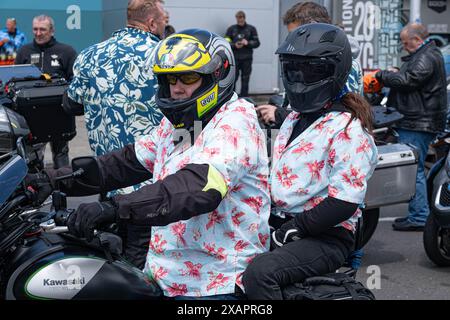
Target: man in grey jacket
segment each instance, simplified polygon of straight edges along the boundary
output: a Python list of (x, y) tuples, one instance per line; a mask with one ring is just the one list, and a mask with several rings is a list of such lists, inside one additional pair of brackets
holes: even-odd
[(447, 110), (447, 103), (445, 66), (442, 54), (433, 41), (427, 39), (429, 35), (425, 26), (421, 24), (409, 24), (402, 31), (400, 35), (404, 50), (408, 52), (408, 56), (401, 58), (404, 62), (399, 71), (393, 69), (380, 71), (376, 74), (376, 78), (386, 87), (390, 88), (388, 100), (388, 105), (394, 107), (405, 116), (397, 125), (397, 131), (399, 135), (399, 142), (412, 144), (416, 146), (419, 152), (419, 162), (416, 180), (416, 194), (409, 204), (408, 216), (396, 220), (393, 225), (394, 230), (405, 231), (423, 230), (429, 211), (424, 163), (429, 145), (438, 133), (444, 130)]

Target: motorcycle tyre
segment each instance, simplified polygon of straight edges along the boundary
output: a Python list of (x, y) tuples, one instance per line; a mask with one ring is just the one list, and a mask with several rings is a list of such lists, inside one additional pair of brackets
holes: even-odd
[[(441, 239), (440, 233), (442, 232), (442, 227), (438, 223), (433, 213), (434, 212), (430, 212), (425, 225), (423, 235), (423, 240), (425, 251), (429, 259), (439, 267), (446, 267), (450, 266), (450, 255), (445, 254), (440, 247)], [(448, 250), (450, 251), (450, 247)]]

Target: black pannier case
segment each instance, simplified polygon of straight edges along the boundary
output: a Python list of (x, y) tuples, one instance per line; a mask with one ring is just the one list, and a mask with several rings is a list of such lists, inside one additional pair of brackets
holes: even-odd
[(64, 78), (43, 80), (44, 79), (26, 79), (15, 79), (8, 83), (8, 95), (13, 102), (13, 108), (19, 113), (24, 116), (30, 128), (34, 143), (46, 142), (58, 140), (70, 141), (76, 134), (75, 117), (67, 114), (62, 107), (62, 98), (64, 93), (68, 86), (67, 82)]

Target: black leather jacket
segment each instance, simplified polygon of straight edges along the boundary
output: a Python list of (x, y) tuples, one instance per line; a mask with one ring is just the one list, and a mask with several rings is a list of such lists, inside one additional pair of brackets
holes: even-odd
[(429, 42), (410, 55), (402, 58), (403, 64), (399, 72), (381, 71), (376, 74), (377, 79), (383, 82), (384, 86), (391, 88), (388, 100), (388, 105), (394, 107), (405, 116), (403, 120), (396, 125), (397, 127), (416, 131), (431, 132), (442, 132), (445, 127), (447, 108), (446, 77), (444, 60), (440, 51), (436, 46), (434, 42)]
[(73, 67), (77, 54), (71, 46), (57, 42), (55, 38), (52, 37), (48, 43), (41, 45), (37, 44), (35, 40), (31, 43), (25, 45), (19, 49), (15, 60), (15, 64), (34, 64), (44, 72), (51, 74), (57, 74), (69, 81), (73, 78)]
[[(259, 48), (260, 43), (256, 29), (254, 26), (247, 24), (240, 26), (236, 24), (227, 29), (226, 36), (229, 40), (236, 60), (243, 60), (252, 59), (253, 55), (253, 49)], [(248, 45), (241, 48), (236, 48), (236, 42), (245, 38), (248, 42)]]

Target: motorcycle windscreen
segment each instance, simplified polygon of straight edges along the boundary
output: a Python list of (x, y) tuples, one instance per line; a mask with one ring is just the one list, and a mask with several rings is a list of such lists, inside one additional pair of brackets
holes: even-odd
[(7, 200), (16, 189), (17, 187), (23, 180), (27, 174), (28, 170), (25, 160), (16, 154), (14, 157), (9, 160), (4, 164), (0, 168), (0, 207)]
[(29, 64), (27, 65), (16, 65), (0, 66), (0, 82), (5, 86), (10, 80), (14, 78), (18, 79), (31, 78), (39, 78), (42, 73), (39, 68), (34, 65)]

